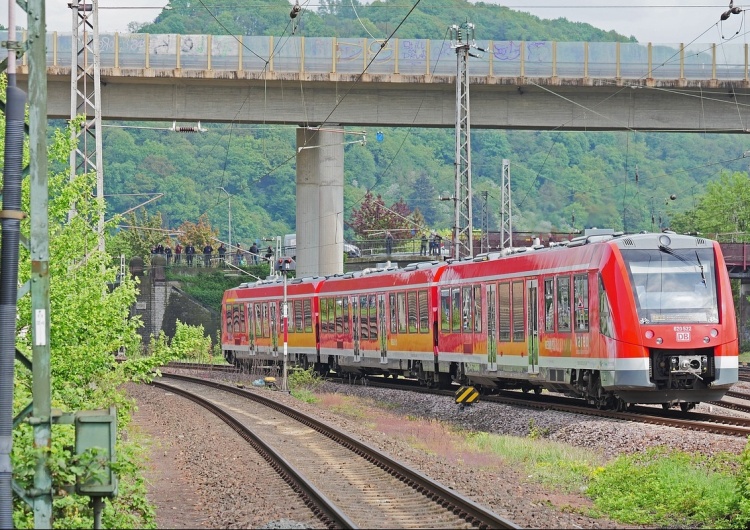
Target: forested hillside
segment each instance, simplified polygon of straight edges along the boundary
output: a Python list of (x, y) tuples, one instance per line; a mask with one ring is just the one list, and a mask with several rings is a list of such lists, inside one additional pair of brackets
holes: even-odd
[[(533, 231), (567, 230), (595, 226), (633, 231), (668, 226), (675, 213), (693, 209), (708, 183), (717, 179), (722, 172), (746, 171), (744, 136), (623, 132), (603, 133), (472, 130), (472, 147), (475, 226), (480, 226), (484, 191), (487, 195), (491, 229), (498, 228), (499, 184), (502, 158), (510, 159), (515, 229)], [(227, 197), (219, 187), (231, 194), (233, 241), (247, 245), (253, 240), (295, 231), (295, 126), (204, 123), (206, 134), (178, 134), (165, 129), (107, 128), (104, 133), (105, 190), (111, 210), (122, 211), (146, 200), (137, 193), (165, 193), (164, 197), (148, 206), (150, 211), (159, 211), (166, 226), (174, 229), (185, 221), (196, 222), (204, 212), (226, 240), (228, 210)], [(433, 0), (419, 4), (399, 27), (412, 5), (390, 0), (367, 5), (356, 2), (323, 2), (317, 12), (304, 8), (294, 24), (289, 17), (290, 4), (283, 0), (261, 0), (257, 2), (176, 0), (150, 24), (130, 29), (154, 33), (198, 33), (248, 35), (368, 37), (384, 38), (392, 33), (401, 38), (444, 38), (448, 26), (468, 19), (476, 24), (476, 38), (497, 40), (626, 41), (624, 36), (561, 19), (550, 21), (490, 4), (472, 4), (462, 0)], [(419, 209), (428, 229), (446, 229), (453, 225), (453, 202), (438, 200), (454, 193), (454, 133), (453, 129), (383, 129), (383, 142), (375, 140), (376, 130), (368, 130), (367, 145), (351, 144), (345, 148), (345, 222), (368, 191), (381, 196), (388, 206), (402, 199), (411, 210)], [(349, 228), (346, 238), (359, 238)], [(238, 101), (237, 106), (260, 103)]]

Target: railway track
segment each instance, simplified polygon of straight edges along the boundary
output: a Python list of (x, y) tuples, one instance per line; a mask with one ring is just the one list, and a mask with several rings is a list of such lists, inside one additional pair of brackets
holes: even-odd
[[(687, 413), (675, 410), (664, 410), (646, 406), (636, 406), (622, 412), (607, 410), (601, 410), (583, 403), (580, 399), (544, 394), (540, 395), (523, 393), (515, 391), (503, 391), (498, 394), (482, 396), (481, 401), (546, 410), (551, 410), (619, 420), (665, 426), (732, 436), (745, 437), (750, 436), (750, 420), (735, 417), (700, 413), (693, 411)], [(368, 378), (360, 381), (365, 385), (380, 388), (394, 389), (433, 394), (452, 398), (455, 394), (450, 390), (429, 389), (405, 380), (388, 380), (384, 378)], [(710, 403), (721, 407), (750, 412), (750, 406), (745, 411), (741, 405), (725, 401)], [(346, 379), (341, 379), (341, 383), (346, 383)]]
[[(305, 503), (328, 528), (424, 528), (521, 528), (510, 522), (361, 442), (354, 439), (330, 426), (267, 398), (241, 388), (213, 381), (165, 373), (166, 381), (154, 381), (154, 385), (189, 398), (217, 415), (251, 443), (303, 499)], [(236, 395), (244, 399), (239, 404)]]

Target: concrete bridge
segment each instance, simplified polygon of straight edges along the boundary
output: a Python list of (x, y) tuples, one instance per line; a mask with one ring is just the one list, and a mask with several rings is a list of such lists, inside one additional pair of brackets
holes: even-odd
[[(367, 126), (453, 127), (455, 123), (455, 88), (456, 54), (447, 41), (408, 39), (377, 40), (297, 37), (121, 34), (100, 34), (101, 102), (103, 119), (265, 123), (305, 125), (333, 124)], [(601, 42), (477, 41), (478, 46), (488, 51), (470, 62), (472, 122), (473, 128), (595, 130), (745, 132), (750, 115), (748, 108), (748, 45), (729, 41), (719, 44), (654, 44)], [(74, 59), (71, 34), (47, 34), (49, 117), (68, 118), (70, 114), (70, 66)], [(18, 78), (23, 83), (28, 66), (22, 63)]]

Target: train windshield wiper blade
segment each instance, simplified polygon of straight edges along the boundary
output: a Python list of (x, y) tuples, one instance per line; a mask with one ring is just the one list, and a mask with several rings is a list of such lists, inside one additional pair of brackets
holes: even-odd
[(699, 268), (702, 282), (705, 286), (706, 282), (704, 271), (704, 268), (702, 264), (698, 255), (697, 251), (695, 252), (697, 261), (694, 263), (690, 260), (678, 254), (671, 249), (667, 246), (663, 245), (659, 245), (658, 248), (659, 250), (668, 254), (687, 264), (692, 265), (697, 265)]
[(704, 286), (706, 283), (706, 279), (704, 273), (704, 268), (701, 262), (698, 254), (695, 250), (696, 259), (700, 269), (700, 273)]

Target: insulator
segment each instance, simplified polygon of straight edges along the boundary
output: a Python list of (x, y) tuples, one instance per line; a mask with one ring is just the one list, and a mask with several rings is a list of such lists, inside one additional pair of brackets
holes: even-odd
[(732, 12), (731, 10), (730, 10), (723, 12), (720, 18), (721, 21), (725, 21), (728, 19)]
[(731, 13), (734, 14), (739, 14), (742, 12), (741, 8), (737, 7), (732, 7), (734, 8), (730, 9)]
[(193, 133), (198, 132), (197, 127), (178, 127), (177, 130), (179, 132), (186, 132)]
[(295, 4), (292, 8), (292, 9), (290, 13), (290, 18), (293, 19), (297, 17), (301, 9), (301, 7), (299, 4)]

